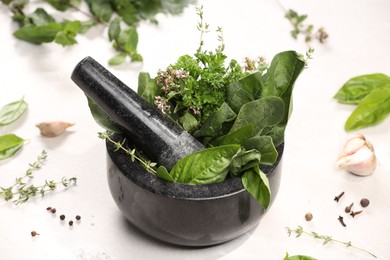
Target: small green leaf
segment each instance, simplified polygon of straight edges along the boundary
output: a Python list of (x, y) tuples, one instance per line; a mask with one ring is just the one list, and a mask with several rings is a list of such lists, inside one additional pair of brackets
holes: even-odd
[(244, 145), (244, 144), (247, 140), (253, 136), (253, 125), (247, 125), (233, 132), (223, 136), (219, 137), (212, 141), (212, 145), (215, 146), (231, 144), (237, 144)]
[(89, 1), (91, 12), (101, 20), (108, 23), (109, 22), (111, 18), (113, 13), (113, 9), (109, 0), (91, 0)]
[(108, 33), (109, 39), (110, 41), (117, 40), (120, 34), (121, 29), (120, 26), (121, 18), (119, 17), (117, 17), (111, 21), (109, 27)]
[(78, 42), (74, 39), (79, 31), (80, 31), (81, 25), (80, 21), (70, 21), (72, 22), (67, 22), (63, 24), (63, 28), (62, 31), (58, 32), (54, 39), (56, 43), (63, 45), (61, 46), (66, 46), (75, 44)]
[(371, 91), (359, 104), (346, 121), (345, 128), (346, 131), (352, 131), (371, 126), (375, 125), (381, 122), (389, 115), (390, 111), (390, 87), (388, 88), (378, 88)]
[(96, 123), (103, 128), (112, 132), (116, 133), (121, 132), (119, 128), (115, 122), (96, 104), (93, 100), (88, 97), (87, 98), (89, 107), (92, 115)]
[(174, 180), (169, 173), (167, 169), (163, 166), (159, 166), (157, 169), (156, 174), (157, 177), (161, 178), (170, 182), (174, 182)]
[(179, 160), (172, 169), (170, 173), (175, 182), (191, 184), (206, 184), (219, 182), (225, 180), (232, 158), (240, 149), (240, 145), (226, 145), (206, 149), (198, 152), (193, 153)]
[(248, 192), (256, 199), (260, 206), (261, 206), (265, 209), (267, 209), (270, 203), (271, 195), (271, 191), (269, 185), (269, 181), (266, 175), (262, 172), (258, 166), (250, 169), (245, 172), (242, 177), (242, 181), (243, 185)]
[(232, 176), (236, 176), (240, 173), (259, 165), (262, 156), (260, 152), (254, 149), (246, 151), (245, 150), (241, 150), (236, 154), (233, 157), (230, 166), (230, 173)]
[(139, 96), (140, 96), (144, 99), (150, 104), (154, 104), (155, 98), (156, 97), (158, 92), (158, 88), (154, 79), (151, 79), (150, 74), (146, 72), (140, 72), (138, 76), (138, 89), (137, 91)]
[(134, 62), (142, 62), (143, 60), (142, 54), (141, 56), (139, 53), (134, 52), (130, 54), (131, 61)]
[(60, 11), (64, 11), (68, 9), (70, 6), (70, 1), (68, 0), (43, 0), (48, 3), (56, 9)]
[(0, 109), (0, 126), (5, 125), (7, 125), (13, 122), (19, 118), (27, 109), (28, 105), (24, 100), (24, 98), (21, 99), (10, 103), (6, 105)]
[(45, 25), (46, 24), (55, 22), (55, 19), (51, 16), (42, 8), (37, 8), (30, 16), (31, 19), (33, 24), (37, 26)]
[(191, 114), (187, 112), (183, 115), (183, 116), (179, 118), (179, 123), (182, 125), (183, 129), (187, 131), (187, 132), (191, 132), (193, 129), (197, 127), (199, 123), (197, 119)]
[(247, 139), (244, 145), (245, 149), (249, 150), (254, 149), (258, 150), (261, 154), (261, 159), (260, 164), (272, 165), (276, 162), (278, 155), (278, 153), (274, 145), (270, 136), (256, 136), (249, 139)]
[(23, 145), (25, 140), (19, 137), (14, 134), (5, 134), (7, 135), (0, 136), (0, 160), (2, 160), (13, 156)]
[(121, 31), (117, 40), (118, 44), (128, 53), (131, 53), (136, 52), (138, 41), (138, 34), (135, 28), (134, 27), (130, 27), (130, 28)]
[(58, 32), (62, 31), (63, 27), (61, 24), (57, 23), (50, 23), (45, 25), (39, 26), (31, 26), (23, 27), (14, 32), (13, 34), (15, 37), (20, 39), (31, 43), (38, 44), (49, 42), (52, 42), (56, 36)]
[(377, 88), (384, 87), (386, 86), (390, 88), (390, 79), (387, 75), (378, 73), (379, 74), (371, 74), (354, 77), (347, 81), (339, 90), (334, 97), (338, 102), (346, 104), (357, 104), (373, 90)]
[(119, 65), (125, 62), (127, 55), (126, 53), (118, 53), (118, 54), (109, 59), (108, 64), (111, 65)]

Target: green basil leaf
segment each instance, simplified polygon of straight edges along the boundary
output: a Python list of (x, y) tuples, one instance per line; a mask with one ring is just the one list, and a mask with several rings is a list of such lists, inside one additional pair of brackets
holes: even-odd
[(259, 165), (261, 160), (262, 155), (258, 150), (252, 149), (253, 150), (244, 151), (246, 150), (241, 150), (236, 154), (233, 156), (229, 169), (230, 173), (232, 176), (236, 176), (240, 173)]
[(81, 23), (78, 21), (71, 21), (73, 22), (68, 22), (64, 23), (63, 28), (63, 30), (57, 33), (55, 37), (55, 42), (62, 45), (62, 46), (66, 46), (76, 44), (77, 42), (75, 38), (81, 27)]
[(312, 257), (303, 255), (299, 255), (289, 256), (287, 252), (283, 260), (317, 260), (317, 259)]
[(93, 100), (88, 97), (87, 98), (89, 107), (92, 115), (96, 123), (103, 128), (115, 133), (117, 133), (121, 132), (117, 124), (100, 108)]
[(390, 87), (390, 78), (386, 74), (372, 74), (364, 75), (352, 78), (345, 83), (339, 90), (334, 97), (338, 102), (346, 104), (357, 104), (373, 90), (377, 88), (385, 86)]
[(191, 132), (193, 129), (197, 127), (199, 123), (197, 119), (191, 114), (187, 112), (185, 112), (185, 114), (181, 117), (179, 119), (179, 123), (182, 125), (183, 129), (187, 131), (187, 132)]
[(207, 137), (209, 138), (213, 138), (218, 135), (218, 134), (221, 130), (223, 127), (223, 125), (232, 121), (236, 118), (236, 114), (230, 107), (227, 103), (223, 103), (221, 107), (207, 118), (199, 130), (194, 133), (195, 138), (203, 138)]
[(141, 56), (139, 53), (134, 52), (130, 54), (131, 61), (134, 62), (142, 62), (143, 60), (142, 54)]
[(46, 24), (51, 23), (55, 23), (55, 19), (50, 15), (42, 8), (37, 8), (30, 16), (31, 19), (33, 24), (37, 26), (45, 25)]
[(283, 119), (284, 111), (284, 103), (282, 99), (278, 97), (271, 97), (264, 97), (254, 101), (249, 102), (242, 106), (238, 115), (229, 133), (233, 132), (247, 125), (252, 125), (254, 128), (254, 133), (260, 133), (264, 127), (268, 126), (272, 126), (277, 124)]
[(56, 36), (58, 32), (62, 31), (63, 27), (61, 24), (57, 23), (50, 23), (45, 25), (39, 26), (31, 26), (23, 27), (14, 32), (13, 34), (15, 37), (20, 39), (31, 43), (38, 44), (50, 42), (52, 42)]
[(260, 96), (260, 92), (263, 84), (261, 75), (260, 71), (247, 76), (243, 78), (238, 81), (231, 84), (226, 88), (226, 101), (236, 114), (238, 113), (242, 106), (247, 103), (256, 99)]
[(13, 156), (23, 145), (25, 140), (19, 137), (14, 134), (5, 134), (7, 135), (0, 136), (0, 160), (2, 160)]
[(109, 39), (110, 41), (117, 40), (120, 34), (121, 29), (120, 26), (121, 18), (119, 17), (117, 17), (111, 21), (109, 27), (108, 33)]
[(157, 177), (161, 178), (170, 182), (174, 182), (174, 180), (171, 176), (167, 169), (163, 166), (159, 166), (157, 169), (156, 174)]
[(240, 149), (240, 145), (226, 145), (206, 149), (198, 152), (193, 153), (179, 160), (172, 169), (170, 173), (175, 182), (191, 184), (206, 184), (219, 182), (225, 180), (227, 173), (228, 173), (232, 158)]
[(247, 140), (253, 136), (253, 125), (247, 125), (233, 132), (223, 136), (219, 137), (212, 141), (212, 145), (215, 146), (231, 144), (238, 144), (243, 145)]
[(68, 0), (43, 0), (48, 3), (56, 9), (60, 11), (64, 11), (68, 9), (70, 6), (70, 1)]
[[(131, 26), (138, 22), (137, 11), (133, 5), (129, 4), (125, 5), (127, 6), (117, 9), (118, 14), (122, 17), (124, 22), (128, 25)], [(127, 3), (129, 3), (128, 1)]]
[(345, 131), (352, 131), (371, 126), (375, 125), (383, 121), (387, 116), (390, 112), (390, 87), (388, 88), (378, 88), (371, 91), (365, 98), (361, 100), (357, 107), (352, 113), (347, 120), (345, 126)]
[(101, 20), (108, 23), (109, 22), (111, 18), (113, 13), (113, 9), (111, 5), (110, 0), (88, 0), (87, 2), (89, 3), (91, 12)]
[(108, 64), (111, 65), (119, 65), (125, 62), (127, 55), (127, 53), (118, 53), (118, 54), (109, 59)]
[[(287, 123), (279, 123), (278, 125), (272, 126), (268, 132), (266, 133), (264, 133), (264, 135), (270, 136), (272, 139), (274, 146), (277, 146), (284, 142), (284, 135)], [(263, 134), (263, 132), (262, 131), (262, 136)]]
[(0, 109), (0, 126), (5, 125), (7, 125), (13, 122), (19, 118), (27, 109), (28, 105), (24, 100), (24, 98), (21, 99), (10, 103), (4, 106)]
[(157, 96), (158, 90), (155, 80), (150, 78), (150, 74), (146, 72), (140, 72), (138, 76), (138, 91), (137, 89), (138, 95), (139, 95), (149, 103), (154, 105), (155, 97)]
[(248, 192), (256, 199), (260, 206), (261, 206), (265, 209), (267, 209), (270, 203), (271, 196), (271, 192), (268, 179), (266, 175), (262, 172), (258, 166), (256, 166), (246, 171), (241, 178), (243, 185)]
[(248, 150), (255, 149), (261, 153), (261, 159), (260, 164), (272, 165), (276, 162), (278, 155), (278, 153), (274, 145), (271, 137), (269, 136), (256, 136), (249, 139), (247, 139), (243, 146)]
[(121, 31), (117, 40), (119, 45), (123, 47), (124, 50), (128, 53), (132, 53), (136, 51), (138, 42), (138, 34), (135, 28), (134, 27), (130, 27), (129, 29)]
[(287, 123), (289, 117), (292, 111), (292, 105), (291, 98), (294, 84), (297, 78), (305, 66), (305, 62), (299, 59), (298, 54), (294, 51), (286, 51), (277, 54), (272, 60), (269, 68), (264, 76), (265, 85), (263, 89), (262, 96), (277, 96), (282, 98), (285, 105), (285, 112), (283, 120), (280, 122), (284, 124)]

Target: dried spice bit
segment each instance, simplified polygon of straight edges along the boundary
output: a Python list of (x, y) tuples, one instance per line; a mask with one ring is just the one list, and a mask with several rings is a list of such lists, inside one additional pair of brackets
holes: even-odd
[(314, 218), (313, 217), (312, 213), (309, 212), (305, 214), (305, 217), (306, 221), (310, 221)]
[(47, 211), (51, 211), (52, 209), (52, 207), (47, 207), (46, 209)]
[(59, 121), (55, 121), (51, 122), (43, 122), (35, 125), (40, 129), (41, 136), (42, 135), (48, 137), (56, 137), (64, 133), (68, 127), (70, 127), (74, 125), (75, 124)]
[(65, 219), (65, 215), (61, 214), (63, 215), (60, 215), (60, 220), (64, 220)]
[(31, 231), (31, 236), (34, 237), (38, 235), (40, 234), (35, 231)]
[(366, 198), (362, 198), (364, 199), (361, 199), (360, 203), (362, 207), (367, 207), (370, 203), (370, 201)]
[(78, 220), (78, 222), (81, 218), (81, 216), (77, 215), (76, 214), (76, 218), (75, 216), (76, 220)]
[(56, 213), (56, 208), (51, 208), (50, 212), (51, 210), (51, 214), (52, 212), (53, 214)]
[(354, 217), (359, 214), (363, 212), (361, 211), (354, 211), (356, 212), (353, 211), (349, 214), (353, 217)]
[(337, 196), (335, 196), (334, 200), (337, 202), (339, 202), (340, 198), (344, 195), (344, 192), (342, 192)]
[(350, 205), (345, 208), (345, 212), (347, 213), (350, 213), (352, 208), (354, 204), (355, 203), (351, 203)]
[(342, 226), (346, 227), (346, 225), (344, 221), (342, 216), (339, 216), (338, 219)]
[(69, 226), (73, 226), (73, 221), (71, 219), (69, 222)]

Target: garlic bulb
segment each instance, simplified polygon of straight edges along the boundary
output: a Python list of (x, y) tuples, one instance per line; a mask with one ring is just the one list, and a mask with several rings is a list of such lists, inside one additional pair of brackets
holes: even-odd
[(377, 162), (375, 154), (374, 149), (371, 143), (367, 141), (365, 137), (361, 134), (356, 134), (356, 135), (347, 140), (342, 153), (339, 157), (336, 163), (340, 168), (345, 168), (352, 173), (357, 175), (366, 176), (372, 174), (375, 169), (377, 165)]
[(40, 129), (41, 136), (42, 135), (48, 137), (55, 137), (60, 135), (64, 133), (67, 128), (74, 125), (75, 124), (59, 121), (55, 121), (51, 122), (43, 122), (35, 125)]

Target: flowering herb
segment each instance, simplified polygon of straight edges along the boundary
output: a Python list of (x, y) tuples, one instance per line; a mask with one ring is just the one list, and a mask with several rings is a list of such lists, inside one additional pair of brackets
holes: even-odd
[[(26, 171), (24, 176), (16, 178), (15, 183), (8, 187), (0, 187), (0, 198), (6, 199), (6, 201), (14, 199), (13, 202), (16, 204), (27, 202), (30, 198), (35, 196), (39, 194), (43, 196), (49, 191), (54, 191), (59, 184), (65, 187), (76, 184), (77, 179), (74, 177), (68, 179), (68, 178), (63, 177), (61, 181), (57, 182), (53, 181), (48, 181), (46, 180), (44, 184), (38, 186), (32, 185), (28, 185), (28, 180), (33, 179), (33, 172), (39, 169), (44, 161), (47, 157), (46, 151), (42, 151), (42, 152), (34, 163), (29, 164), (29, 167)], [(54, 213), (55, 209), (50, 207), (50, 211)], [(14, 197), (17, 196), (17, 198)]]
[(371, 74), (354, 77), (347, 81), (338, 91), (334, 97), (339, 103), (346, 104), (354, 104), (358, 106), (356, 108), (348, 118), (344, 127), (346, 131), (354, 131), (381, 123), (390, 113), (390, 77), (384, 74), (381, 74)]
[(375, 258), (378, 258), (374, 254), (364, 249), (354, 246), (351, 241), (346, 242), (335, 239), (334, 239), (330, 236), (320, 235), (317, 233), (312, 231), (312, 232), (305, 231), (302, 226), (299, 226), (295, 229), (294, 229), (287, 227), (287, 232), (290, 237), (293, 234), (295, 234), (297, 238), (302, 236), (303, 235), (307, 235), (312, 237), (323, 241), (323, 245), (325, 245), (331, 242), (332, 242), (345, 245), (347, 247), (353, 248), (368, 254)]
[[(28, 13), (30, 1), (8, 0), (2, 0), (1, 3), (7, 6), (12, 13), (12, 19), (19, 24), (19, 28), (14, 32), (14, 36), (19, 39), (35, 44), (54, 42), (63, 46), (73, 45), (77, 43), (76, 37), (80, 34), (87, 32), (91, 27), (98, 25), (108, 26), (108, 39), (112, 44), (117, 53), (114, 57), (110, 59), (109, 63), (113, 65), (119, 64), (123, 62), (128, 58), (132, 61), (142, 61), (142, 57), (137, 50), (138, 38), (137, 27), (140, 21), (147, 20), (157, 24), (155, 16), (160, 13), (175, 15), (181, 13), (186, 6), (194, 1), (192, 0), (156, 0), (152, 1), (132, 0), (119, 1), (111, 0), (66, 0), (62, 1), (50, 0), (46, 0), (33, 11)], [(58, 11), (63, 12), (67, 11), (71, 14), (81, 14), (85, 16), (85, 20), (69, 20), (59, 21), (44, 8), (46, 3)], [(82, 6), (86, 4), (87, 9)]]

